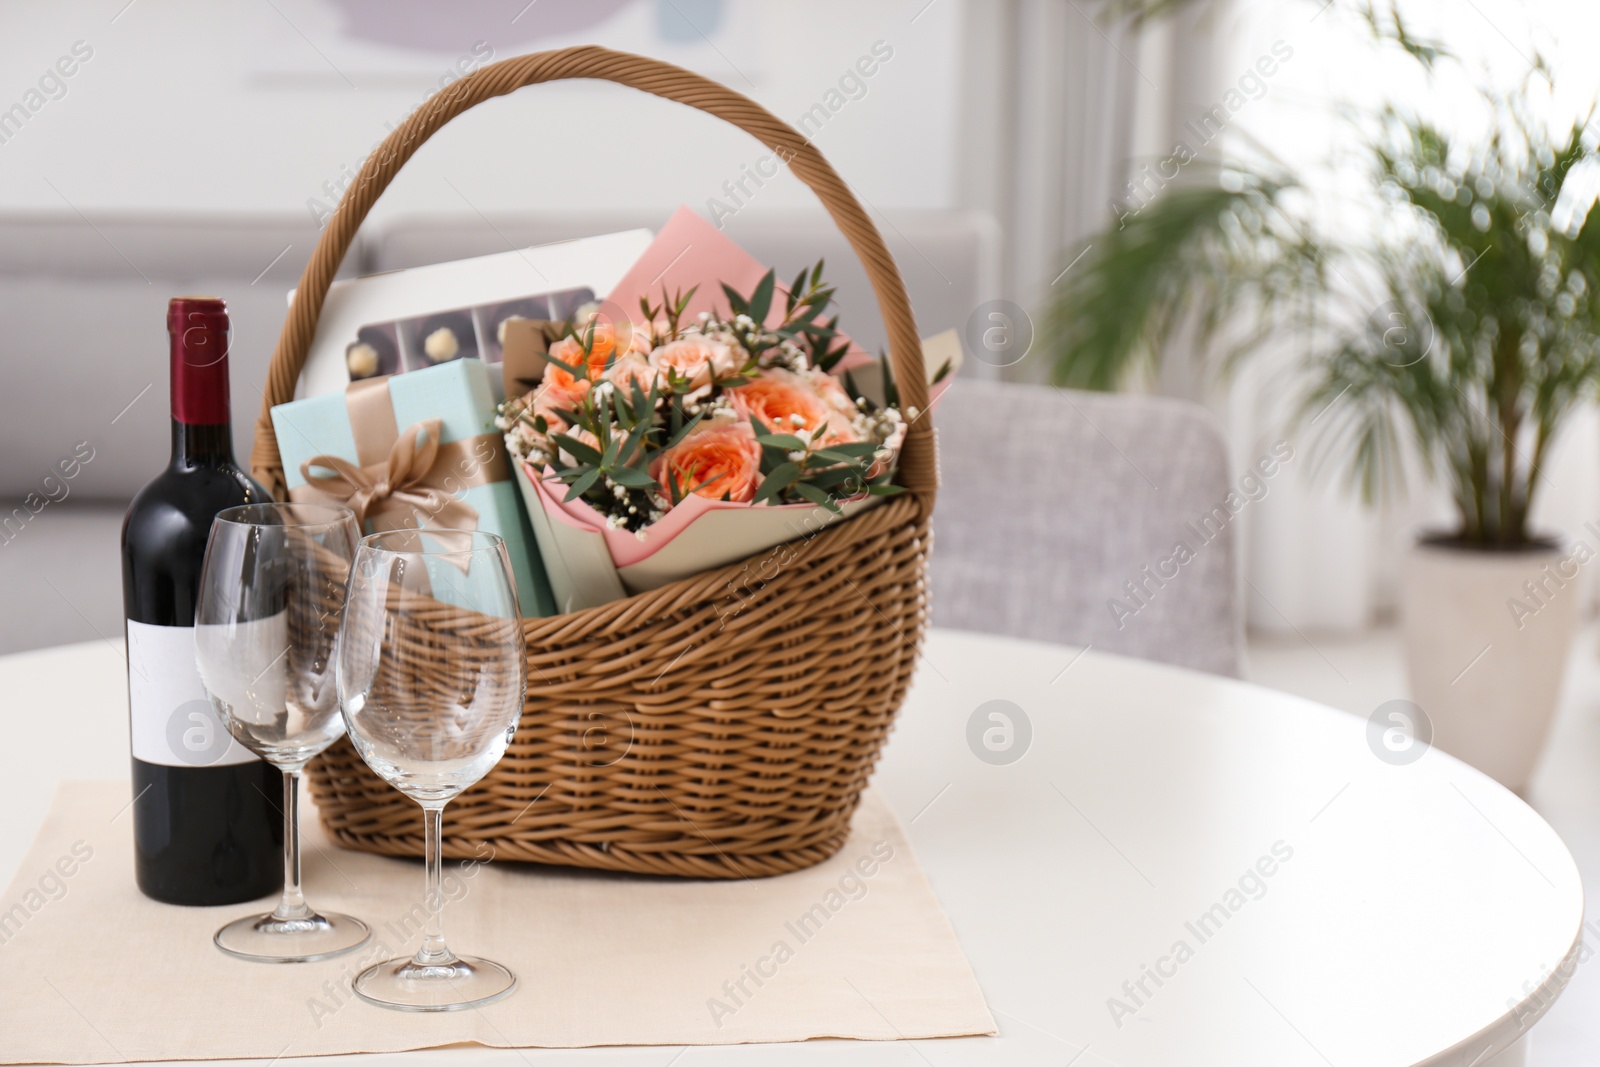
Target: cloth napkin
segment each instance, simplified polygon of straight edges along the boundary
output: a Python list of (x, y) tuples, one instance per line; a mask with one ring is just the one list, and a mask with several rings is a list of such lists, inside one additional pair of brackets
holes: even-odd
[(447, 941), (458, 953), (481, 955), (511, 967), (521, 984), (507, 999), (479, 1010), (408, 1015), (355, 999), (348, 984), (366, 965), (416, 950), (424, 879), (420, 863), (342, 850), (328, 843), (310, 810), (303, 820), (304, 883), (312, 905), (359, 916), (373, 928), (373, 942), (344, 957), (311, 964), (267, 965), (225, 957), (210, 940), (222, 923), (272, 904), (187, 909), (153, 902), (139, 894), (133, 876), (129, 785), (122, 782), (64, 782), (26, 860), (0, 905), (0, 1003), (5, 1004), (0, 1063), (99, 1063), (160, 1059), (261, 1058), (410, 1050), (469, 1042), (495, 1047), (724, 1044), (832, 1037), (891, 1040), (989, 1034), (997, 1032), (974, 976), (891, 811), (869, 789), (841, 853), (808, 870), (762, 880), (704, 881), (632, 876), (493, 861), (448, 865), (445, 878)]

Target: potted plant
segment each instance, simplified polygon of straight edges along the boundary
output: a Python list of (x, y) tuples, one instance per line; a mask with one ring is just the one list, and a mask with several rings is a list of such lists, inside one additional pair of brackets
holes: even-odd
[[(1527, 84), (1511, 94), (1481, 88), (1486, 134), (1468, 140), (1393, 107), (1362, 117), (1366, 164), (1383, 223), (1365, 240), (1351, 242), (1319, 234), (1304, 187), (1279, 166), (1228, 163), (1222, 185), (1173, 189), (1098, 236), (1053, 310), (1053, 369), (1058, 384), (1113, 388), (1140, 362), (1154, 362), (1180, 328), (1211, 354), (1219, 371), (1290, 334), (1309, 347), (1296, 417), (1369, 500), (1401, 485), (1408, 456), (1449, 491), (1455, 516), (1449, 527), (1421, 531), (1405, 564), (1400, 601), (1411, 696), (1432, 722), (1434, 743), (1518, 790), (1525, 788), (1544, 744), (1576, 623), (1578, 574), (1595, 549), (1531, 527), (1529, 518), (1549, 449), (1573, 410), (1594, 396), (1600, 377), (1600, 225), (1579, 176), (1597, 165), (1594, 139), (1580, 122), (1558, 137), (1530, 111)], [(1368, 24), (1432, 73), (1445, 55), (1367, 8)], [(1548, 78), (1542, 63), (1529, 78)]]

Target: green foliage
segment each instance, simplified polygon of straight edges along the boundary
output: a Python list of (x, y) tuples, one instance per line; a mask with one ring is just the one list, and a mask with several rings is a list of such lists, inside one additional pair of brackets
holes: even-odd
[[(812, 367), (825, 371), (835, 366), (849, 348), (825, 314), (834, 297), (820, 262), (801, 273), (782, 296), (784, 315), (775, 326), (766, 322), (780, 294), (774, 272), (768, 271), (747, 296), (723, 285), (733, 317), (726, 321), (713, 317), (692, 327), (682, 321), (694, 293), (662, 294), (659, 305), (641, 299), (640, 307), (655, 344), (697, 333), (728, 345), (737, 356), (734, 367), (712, 367), (709, 381), (693, 381), (671, 370), (646, 389), (633, 377), (626, 386), (603, 384), (590, 365), (597, 325), (566, 326), (559, 335), (576, 339), (584, 357), (573, 365), (548, 356), (550, 362), (577, 379), (594, 380), (573, 408), (554, 411), (569, 428), (550, 435), (548, 420), (523, 404), (502, 406), (550, 441), (552, 474), (567, 487), (565, 500), (583, 499), (630, 530), (640, 531), (669, 507), (709, 483), (696, 471), (667, 477), (664, 486), (650, 473), (658, 458), (684, 440), (707, 416), (710, 398), (752, 380), (771, 367)], [(791, 433), (775, 433), (755, 424), (764, 477), (754, 502), (776, 504), (809, 502), (838, 513), (838, 501), (863, 494), (884, 495), (896, 492), (879, 443), (822, 444), (828, 426), (816, 427), (809, 442)], [(626, 343), (621, 339), (601, 370), (611, 370)], [(878, 409), (864, 403), (868, 415)]]
[(1137, 366), (1155, 367), (1166, 344), (1185, 323), (1198, 331), (1195, 342), (1207, 345), (1217, 340), (1221, 329), (1247, 319), (1255, 325), (1247, 338), (1230, 340), (1230, 357), (1244, 353), (1272, 327), (1282, 302), (1299, 302), (1324, 286), (1322, 252), (1298, 231), (1283, 203), (1297, 187), (1290, 176), (1279, 174), (1241, 175), (1237, 189), (1202, 186), (1175, 188), (1095, 237), (1084, 259), (1064, 276), (1043, 335), (1053, 350), (1053, 379), (1058, 385), (1101, 390), (1114, 389)]
[[(1175, 188), (1096, 237), (1090, 254), (1066, 278), (1050, 320), (1056, 382), (1106, 390), (1157, 364), (1164, 348), (1178, 336), (1208, 354), (1221, 374), (1274, 338), (1303, 338), (1313, 348), (1299, 415), (1326, 455), (1341, 458), (1349, 480), (1369, 500), (1403, 485), (1402, 445), (1412, 443), (1427, 472), (1449, 488), (1458, 516), (1460, 541), (1482, 547), (1515, 548), (1531, 541), (1528, 518), (1549, 446), (1576, 405), (1594, 396), (1600, 380), (1600, 225), (1584, 187), (1600, 164), (1586, 120), (1554, 136), (1529, 110), (1527, 85), (1510, 94), (1480, 90), (1492, 133), (1471, 143), (1391, 106), (1365, 118), (1369, 170), (1384, 222), (1375, 236), (1355, 243), (1318, 236), (1304, 189), (1278, 166), (1253, 165), (1229, 175), (1230, 188)], [(1360, 13), (1373, 31), (1431, 73), (1445, 53), (1410, 33), (1395, 13), (1367, 5)], [(1548, 77), (1542, 63), (1530, 77)]]
[(1384, 318), (1345, 335), (1317, 361), (1318, 379), (1303, 410), (1328, 410), (1329, 431), (1350, 456), (1349, 471), (1369, 500), (1397, 478), (1399, 441), (1409, 434), (1431, 474), (1441, 477), (1452, 493), (1464, 542), (1513, 548), (1529, 541), (1528, 514), (1549, 446), (1573, 407), (1594, 395), (1600, 372), (1600, 225), (1589, 206), (1570, 204), (1571, 222), (1559, 226), (1552, 217), (1573, 167), (1597, 160), (1580, 123), (1552, 139), (1515, 98), (1490, 97), (1501, 124), (1485, 150), (1462, 152), (1438, 129), (1390, 111), (1383, 116), (1387, 138), (1374, 150), (1384, 191), (1404, 213), (1421, 219), (1423, 240), (1414, 248), (1373, 250), (1371, 257), (1388, 297)]

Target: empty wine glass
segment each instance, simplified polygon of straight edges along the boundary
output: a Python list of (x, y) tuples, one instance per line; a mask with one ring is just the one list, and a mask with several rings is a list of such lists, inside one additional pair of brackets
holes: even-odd
[(423, 807), (427, 923), (416, 955), (379, 963), (358, 975), (352, 987), (365, 1001), (399, 1010), (444, 1011), (480, 1006), (510, 994), (518, 980), (505, 966), (480, 958), (456, 956), (443, 938), (441, 880), (442, 812), (449, 801), (481, 778), (501, 759), (516, 729), (523, 705), (526, 666), (521, 618), (507, 550), (499, 536), (475, 531), (402, 530), (368, 535), (359, 544), (347, 587), (338, 671), (339, 698), (349, 736), (365, 762), (383, 778)]
[(306, 763), (344, 733), (338, 708), (335, 669), (343, 590), (359, 532), (349, 507), (320, 504), (263, 503), (229, 508), (217, 514), (208, 539), (196, 611), (196, 655), (201, 678), (222, 722), (240, 743), (283, 771), (284, 879), (281, 899), (272, 913), (245, 917), (223, 926), (213, 938), (220, 950), (239, 957), (270, 962), (305, 962), (337, 956), (365, 944), (371, 933), (362, 920), (336, 913), (318, 913), (307, 904), (302, 894), (298, 826), (299, 777)]

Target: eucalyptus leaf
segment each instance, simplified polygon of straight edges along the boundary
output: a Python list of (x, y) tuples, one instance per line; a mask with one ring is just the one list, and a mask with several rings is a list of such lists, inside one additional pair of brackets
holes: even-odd
[(596, 484), (601, 476), (600, 470), (590, 470), (572, 483), (564, 501), (571, 501), (581, 496)]
[(612, 469), (608, 473), (613, 481), (628, 488), (646, 490), (659, 490), (659, 484), (645, 472), (629, 467), (624, 466)]
[(759, 503), (779, 497), (795, 480), (800, 474), (799, 466), (791, 462), (781, 464), (768, 473), (755, 493), (752, 503)]
[(557, 434), (552, 437), (552, 441), (558, 445), (561, 449), (583, 463), (600, 466), (604, 463), (601, 452), (589, 445), (568, 434)]
[(770, 310), (776, 282), (775, 270), (769, 269), (756, 286), (749, 301), (746, 312), (758, 325), (764, 323)]
[(872, 442), (847, 442), (828, 446), (827, 452), (835, 453), (850, 458), (860, 458), (874, 456), (881, 446)]
[(764, 446), (779, 448), (788, 451), (804, 451), (807, 445), (799, 437), (789, 434), (773, 433), (757, 434), (756, 441)]
[(793, 485), (794, 491), (812, 503), (819, 505), (835, 513), (839, 513), (841, 509), (826, 492), (816, 486), (800, 480)]

